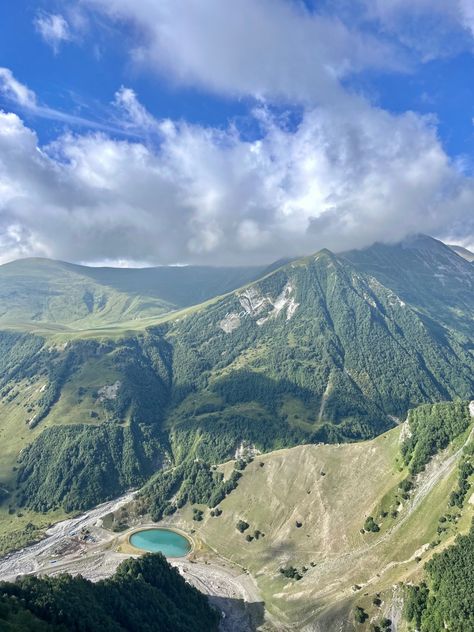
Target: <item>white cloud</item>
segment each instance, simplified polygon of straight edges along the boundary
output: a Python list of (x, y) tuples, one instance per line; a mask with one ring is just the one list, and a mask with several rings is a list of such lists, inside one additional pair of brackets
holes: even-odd
[(19, 106), (22, 110), (35, 117), (62, 122), (77, 127), (84, 127), (106, 131), (111, 133), (139, 135), (151, 130), (152, 118), (141, 104), (137, 101), (133, 90), (123, 88), (116, 93), (115, 104), (123, 115), (119, 118), (110, 116), (108, 120), (93, 120), (79, 115), (66, 112), (40, 104), (34, 92), (15, 78), (10, 69), (0, 66), (0, 96), (13, 105)]
[(123, 127), (129, 128), (134, 130), (147, 132), (156, 131), (158, 126), (156, 120), (137, 99), (136, 93), (132, 89), (122, 86), (115, 94), (114, 105), (118, 108), (122, 115), (120, 123)]
[(470, 30), (474, 37), (474, 5), (472, 0), (459, 0), (459, 5), (461, 16), (464, 26)]
[[(5, 260), (28, 253), (78, 261), (131, 260), (158, 263), (226, 263), (259, 262), (312, 252), (324, 246), (337, 250), (367, 245), (376, 240), (396, 240), (416, 231), (473, 241), (474, 182), (447, 156), (437, 136), (435, 121), (410, 112), (395, 116), (347, 92), (341, 81), (364, 68), (398, 68), (392, 49), (378, 39), (349, 29), (337, 19), (308, 12), (302, 5), (281, 0), (236, 0), (230, 4), (217, 0), (84, 0), (116, 19), (133, 21), (138, 44), (132, 55), (182, 83), (202, 86), (223, 95), (251, 96), (270, 101), (286, 100), (304, 105), (300, 124), (290, 126), (266, 107), (255, 110), (253, 125), (259, 126), (260, 138), (246, 141), (235, 125), (218, 129), (153, 118), (130, 88), (121, 87), (115, 95), (113, 124), (146, 138), (153, 133), (153, 143), (112, 139), (104, 133), (64, 134), (48, 147), (40, 147), (34, 133), (15, 114), (0, 114), (0, 256)], [(12, 89), (14, 78), (9, 73), (0, 75), (5, 94), (38, 116), (70, 117), (40, 105), (24, 85)], [(387, 6), (379, 0), (377, 18), (388, 32), (398, 18), (382, 11)], [(400, 12), (406, 0), (394, 0)], [(428, 0), (412, 0), (421, 4), (428, 6)]]
[(365, 10), (365, 16), (379, 22), (383, 32), (390, 33), (396, 36), (402, 44), (412, 49), (421, 56), (422, 61), (428, 61), (435, 58), (454, 54), (466, 49), (472, 49), (472, 35), (474, 35), (474, 6), (471, 0), (360, 0), (341, 0), (352, 5), (355, 11), (360, 11), (362, 5)]
[(258, 98), (279, 99), (302, 102), (328, 101), (337, 98), (340, 92), (339, 80), (367, 68), (400, 69), (403, 65), (400, 55), (396, 56), (390, 47), (373, 36), (352, 31), (336, 18), (318, 15), (304, 8), (303, 4), (284, 0), (235, 0), (229, 3), (218, 0), (135, 0), (82, 0), (88, 5), (104, 12), (113, 19), (128, 20), (139, 33), (136, 46), (130, 53), (135, 62), (145, 63), (158, 72), (167, 73), (173, 81), (185, 84), (202, 86), (207, 89), (230, 96), (251, 95)]
[(124, 259), (160, 263), (186, 262), (223, 263), (267, 261), (285, 256), (309, 253), (325, 246), (337, 250), (366, 245), (376, 240), (399, 239), (412, 232), (422, 231), (438, 235), (457, 235), (472, 242), (474, 191), (473, 182), (461, 174), (449, 160), (439, 142), (433, 122), (411, 113), (396, 117), (354, 98), (340, 107), (308, 109), (297, 129), (290, 128), (264, 108), (255, 114), (261, 125), (261, 139), (250, 141), (243, 140), (236, 129), (218, 130), (169, 121), (156, 121), (160, 142), (158, 149), (136, 142), (114, 140), (103, 134), (65, 135), (48, 147), (39, 147), (35, 134), (13, 113), (0, 115), (0, 249), (3, 261), (29, 253), (79, 261)]
[(34, 21), (35, 27), (38, 32), (46, 43), (52, 48), (55, 53), (58, 53), (61, 44), (72, 40), (72, 34), (68, 23), (62, 15), (58, 14), (41, 13), (37, 15)]
[(36, 96), (34, 92), (29, 89), (24, 85), (15, 79), (10, 69), (4, 67), (0, 67), (0, 94), (23, 107), (30, 108), (36, 107)]

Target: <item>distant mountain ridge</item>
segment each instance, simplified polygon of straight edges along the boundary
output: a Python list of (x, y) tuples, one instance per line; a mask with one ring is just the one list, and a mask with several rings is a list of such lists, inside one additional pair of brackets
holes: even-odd
[[(248, 284), (297, 259), (282, 259), (269, 265), (232, 267), (194, 266), (163, 266), (144, 268), (93, 267), (39, 258), (27, 258), (0, 265), (0, 324), (47, 324), (58, 328), (87, 329), (156, 318), (218, 297)], [(424, 235), (416, 235), (394, 245), (377, 243), (367, 248), (343, 253), (339, 256), (349, 261), (360, 271), (370, 274), (409, 302), (428, 311), (436, 307), (436, 311), (446, 317), (446, 323), (460, 325), (466, 308), (466, 320), (474, 312), (472, 267), (467, 263), (472, 253), (457, 246), (451, 247)], [(446, 283), (448, 269), (449, 284)]]
[[(425, 402), (472, 398), (474, 391), (474, 368), (471, 308), (472, 266), (438, 241), (422, 237), (399, 246), (379, 246), (338, 257), (327, 250), (281, 265), (253, 282), (188, 310), (177, 311), (149, 326), (108, 338), (102, 326), (86, 336), (2, 334), (0, 391), (6, 420), (13, 414), (28, 426), (17, 476), (7, 469), (3, 485), (19, 484), (20, 502), (36, 510), (55, 507), (84, 508), (140, 484), (168, 457), (177, 463), (190, 455), (211, 463), (228, 459), (243, 441), (262, 451), (305, 443), (353, 441), (377, 436), (403, 418), (409, 408)], [(107, 464), (108, 478), (100, 477), (95, 462)]]
[[(242, 567), (252, 569), (254, 548), (269, 546), (270, 583), (256, 569), (258, 581), (271, 588), (270, 601), (287, 591), (289, 609), (303, 607), (314, 614), (316, 594), (324, 607), (327, 585), (339, 586), (336, 611), (345, 600), (344, 621), (349, 621), (349, 604), (396, 561), (400, 572), (430, 555), (434, 534), (442, 535), (446, 526), (437, 520), (454, 494), (466, 493), (466, 480), (456, 480), (455, 460), (443, 476), (444, 461), (433, 459), (440, 475), (432, 491), (438, 501), (421, 504), (416, 513), (416, 494), (430, 492), (430, 458), (446, 448), (468, 473), (473, 444), (449, 443), (470, 430), (474, 392), (474, 266), (440, 241), (418, 234), (398, 244), (381, 244), (337, 255), (325, 249), (304, 258), (280, 261), (266, 268), (189, 268), (138, 270), (93, 269), (48, 260), (15, 262), (0, 269), (0, 552), (22, 547), (41, 535), (42, 526), (70, 512), (85, 510), (133, 488), (138, 489), (136, 510), (146, 520), (190, 518), (181, 528), (198, 532), (209, 527), (234, 547), (228, 558), (243, 548)], [(345, 581), (331, 557), (322, 565), (327, 546), (316, 556), (311, 537), (322, 534), (351, 553), (358, 548), (361, 564), (355, 567), (344, 549)], [(374, 532), (369, 515), (387, 540), (379, 558), (367, 553)], [(230, 475), (227, 461), (239, 454), (258, 456), (247, 468), (239, 462)], [(331, 514), (351, 526), (347, 543), (331, 522)], [(407, 579), (396, 572), (379, 590), (392, 590), (395, 580)], [(305, 554), (296, 559), (293, 545), (301, 535)], [(224, 508), (221, 519), (206, 510), (218, 504)], [(334, 612), (320, 613), (330, 630)], [(426, 465), (425, 485), (414, 480)], [(249, 529), (244, 538), (238, 527), (244, 519)], [(354, 517), (341, 519), (341, 504)], [(259, 523), (262, 506), (271, 516)], [(381, 614), (371, 597), (366, 606)], [(409, 466), (413, 480), (403, 480)], [(352, 443), (341, 448), (322, 444)], [(368, 564), (367, 585), (362, 574)]]
[(260, 276), (265, 270), (266, 266), (242, 267), (168, 266), (149, 268), (109, 268), (91, 267), (45, 259), (22, 259), (0, 266), (0, 323), (46, 323), (83, 328), (159, 316), (168, 312), (199, 303), (232, 290)]
[(420, 310), (424, 315), (449, 327), (460, 330), (472, 338), (474, 334), (473, 330), (474, 308), (474, 269), (472, 265), (443, 243), (425, 235), (416, 235), (394, 245), (378, 243), (364, 249), (345, 252), (341, 256), (352, 263), (357, 269), (374, 277), (381, 283), (392, 290), (403, 300)]
[[(16, 262), (0, 269), (0, 287), (9, 291), (6, 302), (18, 306), (4, 317), (40, 308), (46, 326), (33, 335), (22, 331), (21, 324), (0, 334), (0, 428), (5, 430), (0, 456), (0, 486), (18, 493), (18, 501), (38, 511), (63, 506), (69, 510), (90, 506), (141, 484), (168, 458), (177, 463), (190, 455), (211, 463), (228, 459), (243, 441), (262, 451), (305, 443), (352, 441), (374, 437), (394, 425), (412, 407), (422, 403), (457, 399), (470, 400), (474, 394), (473, 267), (444, 244), (423, 235), (396, 245), (379, 245), (338, 256), (327, 250), (263, 270), (255, 281), (248, 278), (256, 269), (169, 269), (160, 277), (156, 270), (147, 271), (137, 298), (121, 290), (142, 276), (132, 270), (123, 282), (121, 271), (97, 270), (42, 260), (38, 267), (39, 279), (28, 275), (32, 262)], [(146, 325), (109, 334), (106, 326), (113, 318), (140, 317), (146, 288), (150, 288)], [(93, 275), (94, 302), (108, 287), (107, 305), (102, 311), (96, 305), (82, 321), (76, 316)], [(222, 294), (189, 309), (176, 310), (177, 297), (195, 298), (205, 290), (208, 294), (212, 283)], [(73, 322), (73, 331), (46, 328), (48, 314), (57, 317), (55, 300), (67, 311), (61, 322)], [(175, 304), (166, 303), (150, 294), (162, 294), (164, 286), (174, 293)], [(155, 274), (162, 280), (168, 273), (174, 284), (157, 286)], [(208, 279), (207, 288), (191, 289), (197, 278)], [(95, 463), (106, 465), (109, 475), (103, 478)], [(224, 293), (231, 285), (244, 278), (242, 286)], [(78, 325), (88, 326), (83, 337)], [(32, 298), (24, 288), (36, 289)], [(48, 300), (42, 300), (45, 282)], [(108, 320), (103, 316), (116, 305)], [(179, 273), (184, 285), (176, 285)]]

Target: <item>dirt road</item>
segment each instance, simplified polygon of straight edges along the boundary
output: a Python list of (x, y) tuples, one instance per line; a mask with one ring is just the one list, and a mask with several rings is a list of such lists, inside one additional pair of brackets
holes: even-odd
[[(107, 502), (80, 516), (60, 522), (48, 530), (45, 539), (38, 543), (0, 558), (0, 580), (13, 581), (20, 575), (31, 574), (40, 574), (55, 575), (66, 572), (73, 575), (80, 574), (94, 582), (112, 575), (120, 563), (130, 555), (115, 551), (119, 536), (102, 528), (102, 518), (111, 512), (130, 502), (135, 493), (129, 493), (113, 501)], [(219, 609), (223, 616), (221, 627), (222, 632), (253, 632), (264, 622), (264, 610), (256, 585), (250, 576), (223, 563), (207, 561), (190, 561), (186, 559), (168, 560), (172, 565), (177, 567), (187, 581), (209, 597), (214, 606)], [(83, 531), (87, 529), (89, 533), (85, 540)]]

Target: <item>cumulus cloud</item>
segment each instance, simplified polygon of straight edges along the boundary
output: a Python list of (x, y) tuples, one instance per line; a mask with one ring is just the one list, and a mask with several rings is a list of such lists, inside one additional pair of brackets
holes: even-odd
[(39, 13), (34, 20), (35, 27), (42, 38), (53, 50), (55, 54), (57, 54), (62, 43), (67, 42), (72, 40), (72, 34), (67, 20), (61, 14)]
[[(153, 117), (130, 87), (121, 86), (114, 96), (109, 124), (136, 137), (111, 137), (107, 125), (96, 125), (102, 132), (66, 133), (44, 147), (17, 114), (0, 114), (0, 253), (4, 261), (27, 253), (77, 261), (146, 261), (150, 263), (253, 263), (310, 253), (324, 246), (337, 251), (367, 245), (376, 240), (397, 240), (418, 231), (469, 243), (474, 232), (474, 183), (458, 163), (447, 156), (437, 135), (435, 120), (412, 112), (394, 115), (347, 91), (343, 80), (366, 68), (400, 68), (391, 48), (381, 39), (350, 28), (329, 14), (309, 12), (302, 4), (278, 0), (238, 0), (234, 2), (186, 0), (82, 0), (113, 18), (133, 22), (136, 45), (131, 55), (180, 82), (204, 87), (220, 94), (256, 97), (264, 102), (252, 112), (252, 128), (259, 130), (254, 139), (240, 133), (237, 123), (218, 129)], [(35, 95), (4, 69), (0, 73), (0, 92), (38, 116), (70, 117), (68, 123), (88, 123), (39, 105)], [(405, 0), (393, 0), (394, 13), (384, 12), (388, 5), (376, 0), (369, 21), (378, 20), (388, 32), (406, 5)], [(299, 104), (300, 119), (297, 124), (268, 105), (275, 101)], [(424, 12), (430, 0), (413, 0)]]
[(341, 91), (340, 80), (367, 68), (402, 69), (402, 56), (378, 38), (349, 29), (339, 19), (310, 12), (302, 3), (283, 0), (235, 0), (229, 3), (218, 0), (135, 0), (84, 0), (86, 5), (102, 11), (113, 19), (130, 21), (140, 33), (137, 43), (131, 54), (134, 61), (146, 64), (154, 70), (167, 74), (173, 81), (190, 85), (198, 85), (218, 93), (233, 96), (249, 95), (266, 99), (282, 99), (301, 102), (326, 102), (336, 99)]
[(325, 246), (337, 250), (367, 245), (376, 240), (399, 239), (412, 232), (422, 231), (442, 236), (455, 234), (462, 227), (464, 237), (473, 233), (474, 185), (450, 162), (437, 138), (434, 122), (411, 113), (395, 117), (356, 98), (337, 108), (320, 107), (307, 110), (296, 129), (263, 107), (254, 113), (262, 131), (258, 140), (243, 139), (235, 126), (220, 130), (166, 120), (155, 121), (159, 142), (151, 146), (128, 140), (115, 140), (103, 134), (65, 135), (46, 147), (40, 147), (34, 132), (26, 127), (17, 115), (3, 113), (0, 117), (0, 251), (4, 261), (28, 253), (78, 261), (129, 259), (159, 263), (223, 263), (264, 262), (284, 256), (309, 253)]

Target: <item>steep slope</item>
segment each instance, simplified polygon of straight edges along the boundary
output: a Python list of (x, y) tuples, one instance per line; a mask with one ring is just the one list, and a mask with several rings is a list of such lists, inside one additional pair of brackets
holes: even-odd
[(318, 254), (280, 267), (264, 278), (226, 296), (180, 314), (157, 327), (125, 337), (81, 340), (13, 333), (2, 334), (0, 422), (4, 440), (0, 456), (0, 486), (12, 493), (8, 501), (39, 510), (84, 508), (111, 497), (132, 486), (140, 486), (167, 458), (176, 464), (196, 456), (211, 464), (229, 458), (243, 441), (262, 451), (305, 443), (349, 441), (373, 437), (394, 425), (394, 418), (404, 416), (408, 408), (419, 403), (459, 397), (468, 399), (473, 391), (473, 358), (449, 331), (433, 325), (391, 291), (326, 250)]
[[(277, 446), (282, 437), (288, 444), (307, 441), (335, 441), (371, 437), (393, 425), (392, 417), (402, 416), (412, 404), (471, 395), (473, 388), (473, 357), (448, 330), (422, 316), (390, 290), (329, 252), (323, 251), (316, 255), (285, 266), (264, 278), (176, 322), (167, 336), (173, 346), (175, 388), (185, 399), (167, 419), (183, 431), (197, 429), (209, 436), (217, 434), (234, 446), (237, 435), (267, 449)], [(231, 434), (232, 425), (239, 429)]]
[[(368, 631), (383, 618), (400, 618), (401, 612), (399, 602), (404, 595), (396, 583), (417, 580), (422, 576), (424, 563), (432, 558), (433, 553), (452, 543), (457, 533), (467, 533), (474, 513), (474, 505), (469, 501), (474, 483), (473, 467), (466, 481), (467, 490), (463, 504), (451, 501), (459, 488), (464, 460), (474, 463), (473, 422), (464, 403), (451, 412), (451, 404), (438, 405), (429, 422), (436, 434), (437, 416), (451, 415), (465, 421), (444, 449), (438, 448), (422, 472), (411, 478), (400, 454), (409, 427), (396, 428), (369, 442), (336, 446), (301, 446), (257, 456), (244, 469), (236, 489), (219, 503), (220, 514), (212, 513), (205, 505), (197, 505), (203, 512), (203, 519), (197, 522), (190, 506), (177, 510), (170, 522), (186, 531), (194, 529), (194, 537), (219, 555), (248, 570), (256, 580), (267, 608), (280, 624), (276, 629), (313, 630)], [(353, 611), (356, 606), (363, 607), (370, 615), (364, 625), (354, 625)], [(233, 464), (228, 464), (223, 468), (228, 477)], [(377, 525), (374, 529), (363, 528), (366, 524)]]
[(0, 266), (0, 323), (16, 324), (33, 322), (59, 326), (66, 325), (78, 328), (98, 327), (113, 323), (148, 318), (201, 302), (214, 296), (228, 292), (258, 277), (263, 272), (264, 267), (219, 268), (209, 267), (160, 267), (139, 269), (95, 268), (44, 259), (24, 259)]
[(472, 588), (474, 584), (474, 524), (469, 533), (458, 538), (455, 544), (433, 558), (427, 566), (427, 582), (423, 582), (420, 586), (409, 586), (405, 608), (406, 615), (412, 624), (411, 629), (423, 632), (442, 632), (449, 630), (462, 632), (474, 629), (474, 601), (472, 597)]
[(443, 243), (425, 235), (418, 235), (394, 245), (377, 244), (362, 250), (356, 250), (344, 253), (343, 257), (354, 265), (357, 269), (373, 276), (381, 283), (392, 290), (405, 301), (418, 309), (426, 317), (458, 330), (468, 337), (471, 350), (474, 336), (472, 325), (474, 317), (474, 267), (467, 261)]

